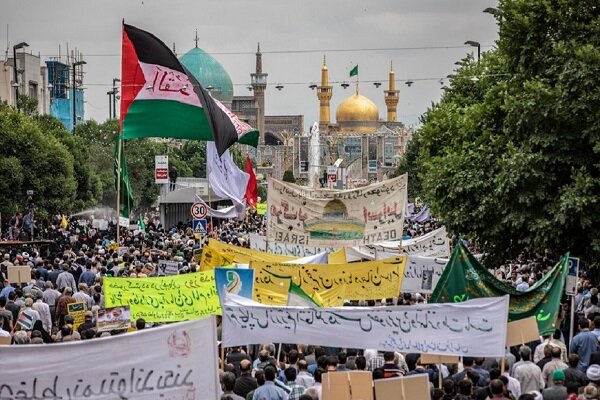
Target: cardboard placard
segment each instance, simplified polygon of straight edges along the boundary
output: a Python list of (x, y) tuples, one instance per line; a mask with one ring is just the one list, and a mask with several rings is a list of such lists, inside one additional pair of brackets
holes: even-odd
[(12, 340), (12, 337), (7, 337), (3, 336), (1, 337), (0, 338), (0, 345), (10, 345)]
[(31, 270), (29, 266), (13, 266), (7, 268), (8, 274), (7, 278), (9, 283), (29, 283), (31, 280)]
[(373, 400), (373, 385), (372, 374), (367, 371), (354, 371), (350, 372), (330, 372), (322, 375), (322, 400)]
[(448, 355), (426, 354), (421, 354), (420, 359), (422, 364), (452, 364), (459, 363), (459, 356)]
[(540, 335), (539, 333), (537, 321), (535, 316), (531, 316), (531, 317), (517, 321), (509, 322), (507, 325), (507, 333), (506, 346), (510, 347), (511, 346), (521, 345), (533, 341), (539, 340)]
[(375, 398), (378, 400), (405, 400), (428, 399), (430, 398), (430, 394), (428, 378), (428, 374), (420, 374), (411, 376), (394, 378), (382, 379), (374, 381), (375, 393)]
[(98, 310), (96, 321), (97, 331), (100, 332), (128, 329), (131, 325), (130, 307), (115, 307), (111, 308)]
[(77, 330), (77, 329), (85, 320), (86, 306), (84, 302), (77, 302), (73, 303), (67, 304), (68, 314), (74, 316), (73, 330)]

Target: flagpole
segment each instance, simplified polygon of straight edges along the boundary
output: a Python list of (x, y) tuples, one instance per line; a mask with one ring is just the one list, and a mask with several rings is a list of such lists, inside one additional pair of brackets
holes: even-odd
[(118, 159), (117, 164), (117, 203), (116, 207), (117, 213), (117, 223), (116, 240), (117, 246), (119, 246), (120, 234), (120, 202), (121, 180), (121, 167), (122, 147), (120, 131), (117, 136), (118, 156), (117, 154)]

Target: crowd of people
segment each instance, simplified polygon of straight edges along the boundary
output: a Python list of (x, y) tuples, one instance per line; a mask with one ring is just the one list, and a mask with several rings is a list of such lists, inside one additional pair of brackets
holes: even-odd
[[(371, 372), (374, 379), (427, 374), (432, 398), (445, 400), (490, 399), (600, 399), (600, 309), (597, 289), (593, 287), (594, 278), (585, 272), (580, 282), (575, 303), (579, 332), (568, 344), (568, 308), (561, 313), (555, 334), (507, 352), (504, 360), (463, 357), (459, 364), (428, 364), (421, 362), (420, 354), (404, 354), (366, 349), (327, 348), (311, 345), (270, 343), (242, 348), (227, 349), (220, 374), (222, 399), (269, 399), (310, 400), (320, 399), (323, 375), (331, 371), (363, 370)], [(179, 274), (191, 273), (200, 270), (195, 257), (201, 250), (204, 240), (196, 238), (190, 225), (182, 224), (164, 229), (155, 214), (147, 214), (143, 230), (121, 229), (119, 243), (115, 242), (117, 228), (112, 221), (102, 228), (93, 224), (91, 219), (65, 219), (59, 215), (36, 226), (36, 230), (46, 242), (22, 244), (14, 241), (1, 243), (0, 282), (0, 337), (7, 337), (14, 345), (39, 344), (83, 340), (112, 335), (125, 334), (126, 330), (98, 332), (94, 321), (97, 311), (104, 309), (103, 277), (150, 277), (156, 275), (158, 260), (179, 261)], [(526, 290), (542, 277), (557, 260), (548, 254), (524, 253), (494, 271), (497, 278), (520, 290)], [(235, 245), (249, 247), (248, 233), (265, 234), (265, 217), (251, 211), (244, 220), (221, 221), (208, 226), (208, 236)], [(21, 284), (7, 282), (7, 271), (10, 266), (30, 266), (30, 280)], [(74, 317), (68, 313), (68, 304), (83, 301), (86, 309), (84, 321), (74, 330)], [(424, 234), (438, 227), (438, 221), (407, 224), (406, 235)], [(424, 296), (400, 293), (397, 298), (387, 300), (387, 304), (413, 304), (424, 301)], [(129, 330), (151, 328), (152, 325), (139, 318)], [(358, 304), (371, 306), (386, 305), (382, 301), (371, 301)]]

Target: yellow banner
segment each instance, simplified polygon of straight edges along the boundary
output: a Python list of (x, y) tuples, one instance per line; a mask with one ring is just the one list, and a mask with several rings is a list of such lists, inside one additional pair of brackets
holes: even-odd
[(130, 307), (132, 320), (142, 318), (149, 322), (171, 322), (188, 320), (221, 313), (219, 299), (215, 284), (214, 271), (203, 272), (162, 277), (144, 278), (104, 278), (104, 284), (106, 308), (129, 305)]
[[(289, 277), (284, 279), (281, 279), (270, 285), (257, 288), (255, 283), (254, 299), (260, 303), (270, 305), (285, 306), (287, 303), (289, 292), (290, 281)], [(346, 286), (342, 285), (337, 285), (332, 288), (320, 291), (321, 292), (316, 291), (307, 293), (309, 295), (319, 304), (323, 307), (339, 307), (343, 305), (345, 297)]]
[(403, 275), (407, 257), (403, 256), (384, 260), (332, 265), (326, 264), (314, 264), (300, 265), (255, 261), (251, 262), (250, 267), (255, 270), (255, 299), (260, 302), (265, 302), (261, 295), (264, 291), (275, 292), (280, 292), (282, 287), (288, 288), (285, 282), (291, 279), (307, 293), (321, 292), (340, 286), (345, 286), (345, 298), (349, 300), (363, 300), (391, 298), (399, 295)]
[(208, 271), (213, 269), (217, 267), (229, 266), (233, 264), (234, 260), (232, 255), (226, 255), (216, 249), (210, 245), (204, 245), (202, 249), (202, 253), (200, 259), (199, 266), (200, 264), (200, 271)]
[(86, 306), (84, 302), (77, 302), (68, 304), (67, 305), (68, 314), (74, 317), (73, 330), (77, 330), (79, 326), (85, 322), (85, 318)]
[(258, 215), (265, 215), (267, 211), (267, 203), (258, 203), (256, 206), (256, 210)]
[(234, 262), (239, 263), (248, 264), (252, 261), (281, 262), (297, 259), (298, 257), (277, 255), (267, 253), (242, 247), (227, 244), (214, 239), (209, 239), (208, 245), (224, 255), (229, 256), (233, 256)]
[(343, 264), (347, 263), (345, 248), (342, 247), (336, 251), (328, 254), (328, 264)]

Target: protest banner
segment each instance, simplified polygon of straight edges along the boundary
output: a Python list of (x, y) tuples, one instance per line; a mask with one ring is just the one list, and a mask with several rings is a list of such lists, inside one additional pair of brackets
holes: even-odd
[(175, 261), (163, 260), (159, 260), (158, 265), (156, 270), (156, 274), (159, 276), (166, 276), (177, 275), (179, 270), (179, 262)]
[(96, 317), (96, 326), (98, 332), (102, 332), (116, 330), (127, 330), (131, 325), (131, 314), (128, 305), (123, 307), (116, 307), (98, 310)]
[(322, 400), (350, 400), (354, 399), (367, 400), (373, 400), (373, 384), (372, 373), (367, 371), (353, 371), (351, 372), (330, 372), (322, 375)]
[[(2, 373), (0, 388), (0, 399), (40, 399), (44, 398), (80, 400), (89, 399), (102, 400), (125, 399), (147, 400), (162, 399), (217, 399), (219, 390), (216, 343), (217, 339), (215, 317), (168, 325), (100, 339), (34, 346), (1, 346), (0, 351), (0, 369)], [(40, 360), (52, 360), (51, 367)]]
[(401, 290), (402, 293), (416, 293), (427, 294), (432, 293), (439, 280), (449, 259), (434, 258), (430, 257), (408, 256), (403, 278)]
[[(450, 250), (447, 232), (445, 227), (442, 227), (426, 234), (412, 239), (402, 241), (401, 251), (403, 254), (427, 257), (439, 257), (446, 258), (450, 256)], [(387, 247), (387, 243), (381, 246), (383, 250), (389, 249), (390, 250), (395, 247)], [(395, 245), (396, 250), (399, 248)]]
[(507, 347), (521, 345), (532, 341), (536, 341), (540, 339), (540, 334), (539, 334), (537, 321), (535, 315), (527, 318), (507, 323), (507, 334), (506, 345)]
[(556, 319), (560, 310), (561, 299), (569, 257), (568, 253), (540, 280), (526, 292), (521, 292), (494, 277), (489, 271), (476, 260), (463, 243), (459, 241), (453, 252), (449, 261), (429, 301), (436, 303), (459, 302), (470, 299), (510, 295), (510, 301), (508, 321), (516, 321), (532, 316), (536, 317), (540, 335), (552, 334), (555, 330)]
[(208, 271), (220, 266), (228, 266), (233, 264), (233, 256), (224, 254), (217, 250), (211, 245), (204, 245), (200, 257), (199, 266), (200, 264), (200, 271)]
[(249, 264), (251, 260), (275, 262), (281, 262), (290, 261), (295, 259), (298, 257), (285, 256), (266, 253), (267, 252), (258, 251), (228, 244), (214, 239), (209, 239), (208, 245), (213, 249), (226, 256), (233, 257), (233, 262), (238, 263)]
[(406, 256), (385, 260), (343, 264), (330, 265), (324, 264), (295, 265), (291, 264), (254, 261), (249, 266), (255, 270), (255, 294), (264, 289), (272, 291), (274, 286), (285, 286), (285, 280), (291, 279), (307, 293), (320, 292), (341, 285), (346, 285), (345, 295), (348, 300), (378, 299), (398, 296), (405, 266)]
[(8, 283), (15, 283), (19, 284), (24, 283), (29, 283), (31, 280), (31, 268), (28, 266), (9, 266), (7, 269), (7, 277)]
[(279, 307), (265, 306), (242, 297), (226, 294), (223, 307), (223, 346), (230, 347), (247, 344), (290, 342), (336, 347), (365, 348), (412, 353), (427, 353), (484, 357), (499, 357), (504, 355), (507, 325), (506, 318), (508, 308), (509, 296), (471, 300), (462, 303), (430, 304), (414, 306), (365, 307), (314, 308), (302, 307)]
[(229, 268), (215, 268), (214, 270), (216, 287), (220, 298), (225, 294), (221, 292), (225, 286), (227, 292), (251, 299), (253, 298), (254, 270), (249, 269)]
[(459, 363), (459, 356), (446, 355), (430, 354), (421, 354), (420, 358), (421, 364), (425, 365), (426, 364), (443, 364), (441, 363), (448, 364)]
[(68, 304), (67, 305), (68, 314), (74, 317), (73, 330), (76, 331), (81, 324), (84, 323), (85, 319), (86, 306), (84, 302), (77, 302)]
[(267, 204), (266, 202), (264, 203), (257, 203), (256, 206), (256, 213), (259, 215), (265, 215), (267, 211)]
[(379, 400), (382, 399), (406, 400), (425, 399), (430, 399), (430, 393), (428, 377), (425, 373), (411, 376), (383, 379), (374, 381), (375, 398)]
[(293, 244), (274, 242), (267, 243), (266, 237), (255, 233), (249, 233), (250, 247), (251, 249), (269, 253), (271, 254), (298, 257), (304, 257), (314, 255), (324, 251), (331, 252), (338, 250), (336, 247), (318, 246), (306, 246), (297, 244)]
[(131, 319), (143, 318), (148, 322), (171, 322), (187, 320), (220, 313), (220, 306), (213, 271), (203, 272), (162, 277), (144, 278), (104, 278), (105, 302), (107, 308), (130, 305)]
[(267, 215), (267, 237), (269, 241), (310, 246), (321, 246), (338, 247), (370, 244), (402, 238), (405, 212), (407, 201), (407, 174), (360, 188), (344, 190), (331, 190), (313, 189), (269, 178), (268, 187), (269, 208)]
[[(272, 285), (254, 289), (254, 299), (261, 304), (272, 305), (286, 305), (288, 301), (290, 283), (292, 279), (280, 279)], [(324, 307), (338, 307), (342, 306), (346, 297), (346, 285), (335, 285), (334, 287), (320, 291), (315, 291), (308, 293), (316, 302)]]

